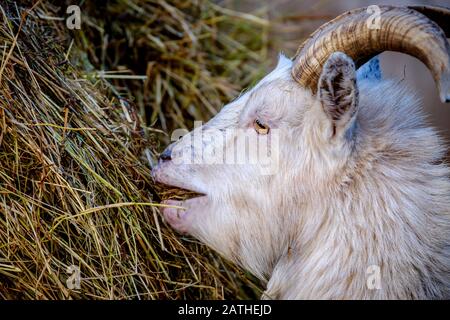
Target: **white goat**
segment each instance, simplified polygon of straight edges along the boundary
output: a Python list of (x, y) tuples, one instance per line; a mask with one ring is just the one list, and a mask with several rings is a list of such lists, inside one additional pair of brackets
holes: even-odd
[[(162, 210), (166, 219), (176, 230), (192, 235), (268, 283), (264, 298), (287, 299), (422, 299), (450, 297), (450, 183), (448, 166), (440, 161), (445, 152), (445, 146), (434, 130), (425, 125), (419, 101), (402, 82), (381, 79), (376, 57), (357, 72), (356, 68), (380, 52), (387, 50), (406, 52), (420, 58), (429, 68), (438, 84), (442, 100), (449, 100), (449, 45), (441, 28), (427, 17), (426, 13), (449, 14), (445, 9), (423, 8), (421, 12), (408, 8), (381, 6), (380, 27), (373, 29), (366, 24), (368, 16), (365, 9), (354, 10), (339, 17), (319, 29), (300, 48), (294, 60), (281, 56), (276, 68), (253, 88), (226, 106), (209, 122), (171, 145), (162, 155), (153, 173), (157, 181), (205, 194), (185, 201), (167, 201), (168, 205), (180, 206), (185, 209), (173, 207)], [(226, 153), (243, 132), (257, 141), (269, 141), (274, 148), (276, 134), (278, 138), (276, 170), (270, 174), (261, 174), (263, 165), (259, 162), (240, 164), (179, 161), (187, 153), (203, 160), (206, 155), (216, 160), (223, 158), (222, 148)], [(193, 137), (198, 132), (201, 136), (202, 154), (194, 146)]]

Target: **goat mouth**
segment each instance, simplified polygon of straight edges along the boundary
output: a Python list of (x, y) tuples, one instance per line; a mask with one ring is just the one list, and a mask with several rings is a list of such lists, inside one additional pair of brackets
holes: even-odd
[(206, 194), (191, 190), (174, 186), (169, 186), (169, 188), (161, 193), (160, 195), (162, 201), (171, 200), (185, 201), (206, 196)]

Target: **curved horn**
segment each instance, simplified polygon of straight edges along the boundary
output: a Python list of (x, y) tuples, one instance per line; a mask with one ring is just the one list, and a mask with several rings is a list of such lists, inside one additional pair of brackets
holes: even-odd
[(421, 6), (409, 6), (407, 7), (417, 11), (426, 16), (431, 20), (437, 23), (441, 29), (445, 32), (447, 38), (450, 38), (450, 9), (442, 6)]
[(450, 102), (450, 46), (441, 28), (434, 22), (415, 10), (403, 7), (383, 6), (376, 6), (380, 9), (378, 22), (373, 11), (368, 11), (372, 7), (356, 9), (343, 14), (323, 25), (308, 38), (299, 48), (295, 56), (292, 71), (293, 78), (303, 86), (310, 89), (316, 94), (318, 80), (324, 64), (331, 53), (338, 51), (344, 52), (354, 60), (357, 68), (374, 56), (384, 51), (397, 51), (411, 55), (422, 61), (430, 70), (438, 86), (440, 97), (443, 102)]

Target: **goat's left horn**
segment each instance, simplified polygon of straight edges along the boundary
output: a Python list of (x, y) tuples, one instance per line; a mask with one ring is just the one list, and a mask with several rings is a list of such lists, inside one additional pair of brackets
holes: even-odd
[(323, 66), (331, 53), (339, 51), (349, 55), (355, 62), (357, 68), (366, 62), (372, 57), (384, 51), (396, 51), (411, 55), (419, 59), (429, 68), (438, 87), (440, 97), (443, 102), (450, 102), (450, 46), (442, 29), (436, 23), (417, 11), (409, 8), (388, 6), (372, 6), (372, 7), (356, 9), (343, 14), (323, 25), (316, 31), (298, 48), (292, 69), (292, 76), (302, 86), (309, 89), (315, 94), (317, 90), (317, 85)]
[(437, 23), (441, 28), (444, 32), (447, 38), (450, 38), (450, 8), (448, 8), (441, 6), (414, 5), (407, 7), (419, 12), (426, 16), (431, 20)]

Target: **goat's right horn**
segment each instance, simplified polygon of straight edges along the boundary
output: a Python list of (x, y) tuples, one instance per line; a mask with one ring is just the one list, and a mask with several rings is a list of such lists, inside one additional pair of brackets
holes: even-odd
[(397, 51), (411, 55), (419, 59), (429, 68), (438, 87), (440, 97), (443, 102), (450, 102), (450, 46), (443, 31), (438, 24), (413, 9), (403, 7), (383, 6), (374, 6), (375, 11), (368, 11), (372, 7), (353, 10), (343, 14), (325, 24), (316, 31), (301, 45), (297, 51), (292, 69), (292, 77), (303, 86), (316, 94), (318, 81), (323, 66), (331, 53), (338, 51), (345, 53), (355, 61), (357, 68), (366, 62), (372, 57), (384, 51)]

